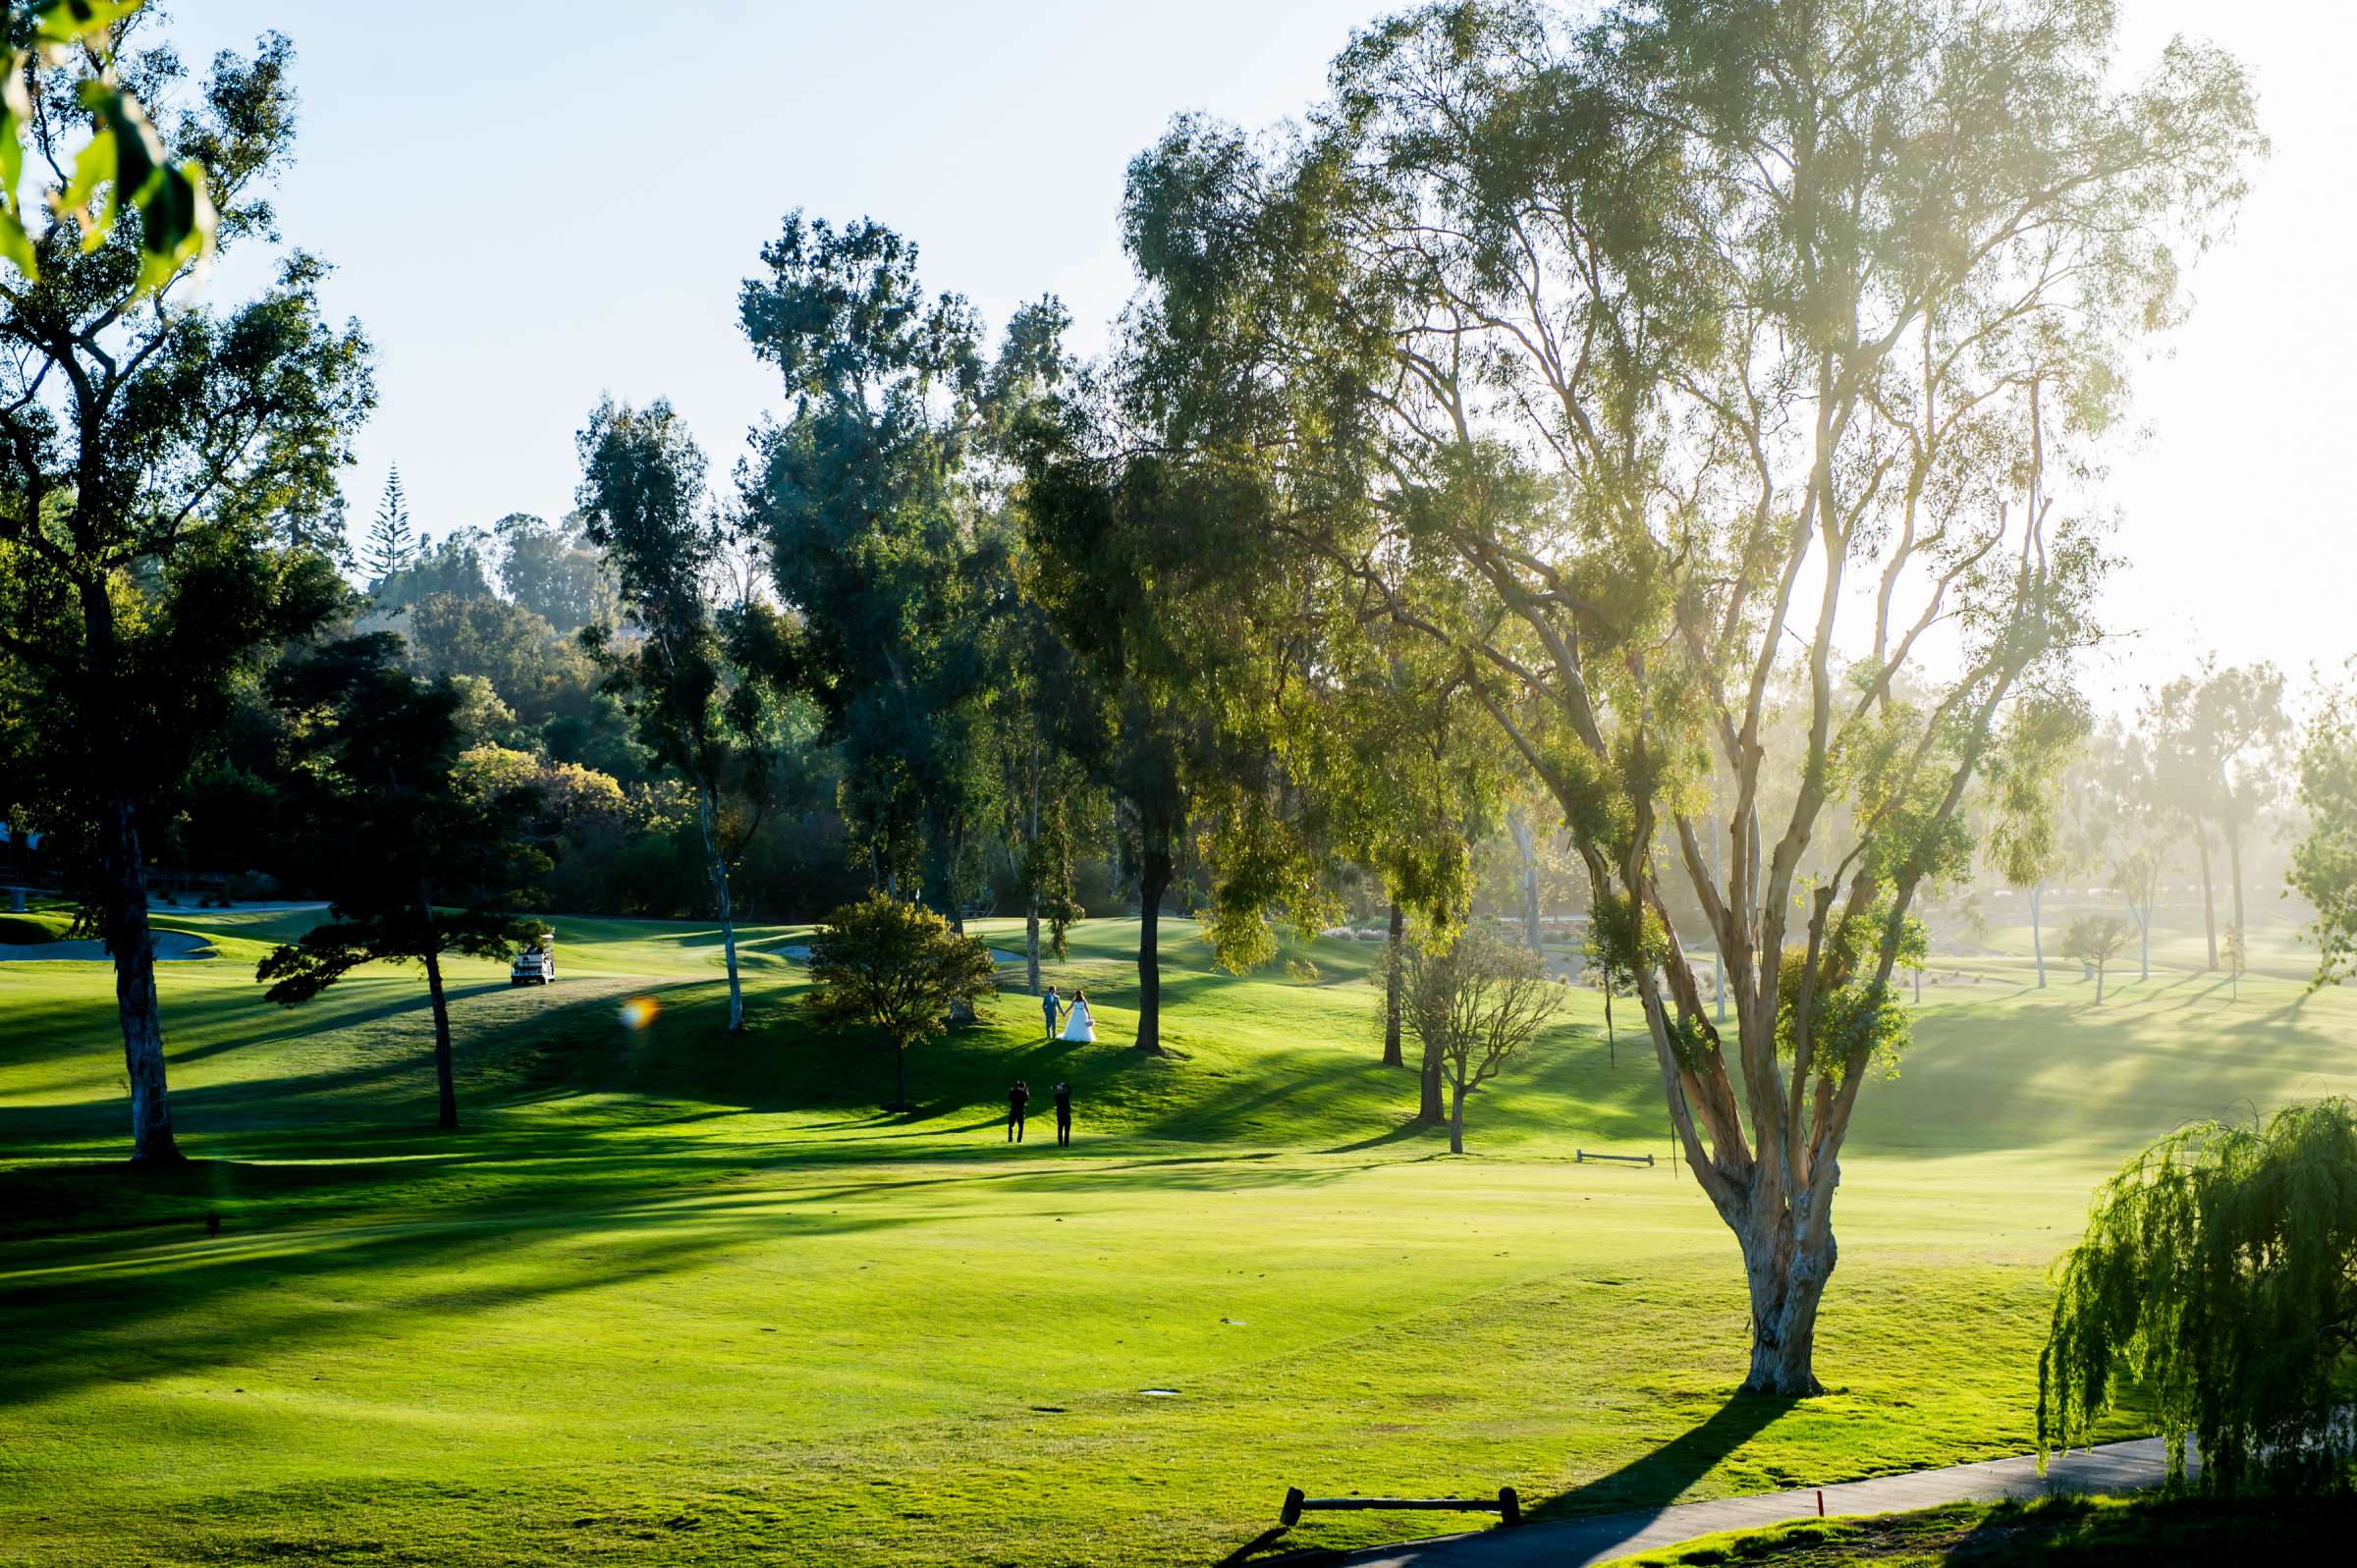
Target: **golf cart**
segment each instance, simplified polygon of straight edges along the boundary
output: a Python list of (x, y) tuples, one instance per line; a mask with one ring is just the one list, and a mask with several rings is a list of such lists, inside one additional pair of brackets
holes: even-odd
[(518, 952), (514, 959), (511, 970), (511, 986), (551, 984), (555, 980), (554, 940), (552, 933), (542, 935), (530, 946)]

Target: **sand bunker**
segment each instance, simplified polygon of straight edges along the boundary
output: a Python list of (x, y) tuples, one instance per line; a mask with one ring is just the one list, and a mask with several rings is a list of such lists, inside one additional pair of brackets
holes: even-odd
[[(103, 944), (95, 940), (75, 940), (32, 945), (0, 945), (0, 961), (111, 961)], [(201, 938), (187, 933), (159, 931), (153, 933), (155, 956), (158, 961), (197, 960), (215, 956), (214, 949)]]

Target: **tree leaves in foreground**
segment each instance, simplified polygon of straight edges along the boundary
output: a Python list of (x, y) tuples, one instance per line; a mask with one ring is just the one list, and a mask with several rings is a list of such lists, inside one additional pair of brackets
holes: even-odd
[(909, 1109), (905, 1084), (905, 1054), (908, 1047), (946, 1032), (953, 1009), (996, 993), (993, 959), (982, 942), (956, 933), (941, 915), (879, 891), (859, 901), (836, 909), (811, 944), (810, 971), (817, 988), (809, 1005), (829, 1025), (870, 1027), (885, 1036), (895, 1049), (896, 1094), (891, 1109)]
[[(28, 139), (60, 176), (46, 202), (57, 218), (72, 216), (85, 253), (122, 235), (121, 249), (137, 254), (134, 297), (159, 294), (189, 267), (211, 259), (220, 223), (204, 158), (178, 155), (118, 71), (117, 52), (145, 8), (145, 0), (40, 0), (22, 9), (11, 3), (0, 14), (8, 28), (0, 46), (0, 253), (28, 282), (42, 277), (41, 250), (63, 251), (69, 230), (59, 222), (37, 237), (28, 229), (20, 189)], [(88, 131), (66, 175), (58, 148), (60, 127), (79, 122)], [(133, 61), (130, 70), (152, 99), (157, 87)], [(137, 215), (137, 237), (121, 219), (128, 211)]]
[(2357, 1455), (2357, 1430), (2347, 1416), (2351, 1375), (2357, 1372), (2357, 1105), (2335, 1098), (2283, 1108), (2262, 1127), (2204, 1122), (2170, 1134), (2131, 1162), (2098, 1194), (2086, 1237), (2064, 1262), (2048, 1343), (2041, 1355), (2038, 1418), (2041, 1457), (2084, 1442), (2131, 1380), (2150, 1397), (2167, 1442), (2171, 1479), (2183, 1479), (2187, 1436), (2198, 1441), (2202, 1489), (2222, 1495), (2263, 1489), (2319, 1489), (2345, 1486)]

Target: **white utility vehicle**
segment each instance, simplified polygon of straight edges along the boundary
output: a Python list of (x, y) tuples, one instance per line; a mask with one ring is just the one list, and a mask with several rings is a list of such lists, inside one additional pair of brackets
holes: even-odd
[(511, 986), (553, 983), (556, 977), (552, 939), (543, 939), (539, 943), (519, 952), (512, 963)]

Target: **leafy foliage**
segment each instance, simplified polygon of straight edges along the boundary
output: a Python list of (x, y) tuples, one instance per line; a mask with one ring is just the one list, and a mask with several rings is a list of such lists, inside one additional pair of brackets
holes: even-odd
[(2079, 1444), (2131, 1379), (2150, 1398), (2167, 1440), (2172, 1475), (2182, 1478), (2187, 1436), (2199, 1441), (2202, 1488), (2217, 1493), (2344, 1487), (2357, 1460), (2357, 1437), (2345, 1406), (2357, 1359), (2357, 1106), (2337, 1098), (2283, 1108), (2261, 1126), (2202, 1122), (2171, 1134), (2129, 1162), (2097, 1196), (2085, 1240), (2066, 1258), (2040, 1371), (2038, 1418), (2041, 1453)]
[[(72, 718), (20, 731), (10, 742), (18, 802), (74, 852), (79, 888), (99, 911), (126, 999), (122, 1014), (137, 1157), (171, 1157), (159, 1006), (154, 996), (142, 871), (147, 846), (161, 847), (172, 795), (224, 737), (240, 689), (276, 646), (308, 633), (344, 607), (345, 591), (330, 564), (345, 548), (339, 470), (349, 460), (349, 436), (374, 403), (369, 344), (357, 327), (324, 320), (318, 294), (327, 268), (300, 250), (285, 254), (259, 295), (226, 309), (170, 307), (157, 294), (153, 260), (126, 226), (92, 249), (72, 243), (56, 225), (38, 241), (39, 275), (0, 286), (0, 682), (30, 711)], [(179, 111), (149, 128), (173, 168), (192, 157), (208, 168), (222, 247), (272, 232), (268, 185), (292, 153), (294, 99), (287, 40), (270, 34), (249, 58), (224, 52)], [(62, 163), (87, 115), (66, 83), (39, 81), (27, 132), (47, 162)], [(99, 53), (138, 99), (155, 104), (180, 88), (184, 73), (170, 49), (126, 50), (115, 30)], [(112, 27), (130, 13), (92, 6), (87, 22)]]
[(1450, 1094), (1451, 1152), (1461, 1153), (1463, 1101), (1532, 1044), (1560, 1008), (1562, 991), (1546, 979), (1540, 958), (1521, 946), (1503, 942), (1484, 925), (1472, 925), (1454, 935), (1453, 940), (1412, 945), (1404, 963), (1403, 1017), (1412, 1034), (1440, 1063)]
[(1892, 1077), (1911, 1035), (1911, 1013), (1875, 963), (1887, 946), (1894, 966), (1920, 970), (1928, 954), (1928, 932), (1921, 920), (1899, 909), (1888, 895), (1862, 910), (1847, 914), (1826, 934), (1812, 973), (1807, 948), (1787, 948), (1780, 974), (1778, 1050), (1788, 1058), (1797, 1049), (1799, 1018), (1807, 1017), (1811, 1069), (1836, 1086), (1871, 1065)]
[(529, 790), (487, 790), (460, 771), (459, 693), (449, 682), (421, 683), (399, 667), (390, 635), (374, 633), (336, 642), (272, 672), (274, 697), (295, 719), (298, 822), (286, 832), (289, 848), (331, 892), (331, 919), (266, 954), (255, 970), (271, 1001), (292, 1006), (311, 1000), (364, 963), (415, 961), (425, 966), (433, 1006), (443, 1127), (457, 1125), (449, 1029), (438, 963), (447, 951), (497, 958), (540, 932), (524, 913), (535, 906), (549, 860), (530, 839), (539, 802)]
[(939, 914), (878, 892), (833, 911), (811, 944), (810, 971), (817, 988), (810, 1004), (821, 1020), (836, 1026), (864, 1026), (881, 1033), (895, 1048), (899, 1106), (906, 1107), (905, 1053), (910, 1046), (945, 1032), (955, 1008), (995, 994), (994, 964), (982, 942), (957, 934)]
[(2357, 704), (2345, 690), (2332, 693), (2308, 725), (2297, 762), (2297, 793), (2310, 821), (2307, 832), (2294, 848), (2288, 878), (2291, 887), (2314, 906), (2317, 918), (2308, 929), (2320, 951), (2312, 988), (2338, 983), (2357, 971)]
[(2135, 934), (2135, 928), (2116, 916), (2108, 913), (2093, 912), (2075, 916), (2066, 928), (2059, 949), (2063, 957), (2090, 967), (2097, 982), (2097, 1001), (2103, 1000), (2105, 979), (2110, 966)]
[[(88, 133), (68, 174), (47, 197), (53, 212), (76, 219), (83, 251), (94, 250), (130, 227), (118, 221), (127, 210), (138, 216), (136, 249), (127, 239), (123, 247), (138, 257), (133, 297), (157, 295), (191, 265), (211, 259), (221, 216), (214, 207), (205, 161), (192, 155), (175, 158), (139, 99), (117, 76), (117, 51), (144, 9), (145, 0), (38, 0), (30, 6), (31, 47), (24, 47), (24, 27), (13, 4), (0, 13), (9, 34), (0, 47), (0, 255), (33, 282), (41, 276), (40, 248), (56, 249), (55, 228), (36, 239), (27, 227), (20, 189), (27, 137), (36, 140), (57, 168), (53, 124), (69, 106), (86, 120)], [(58, 81), (42, 81), (40, 73), (78, 66), (81, 72)]]

